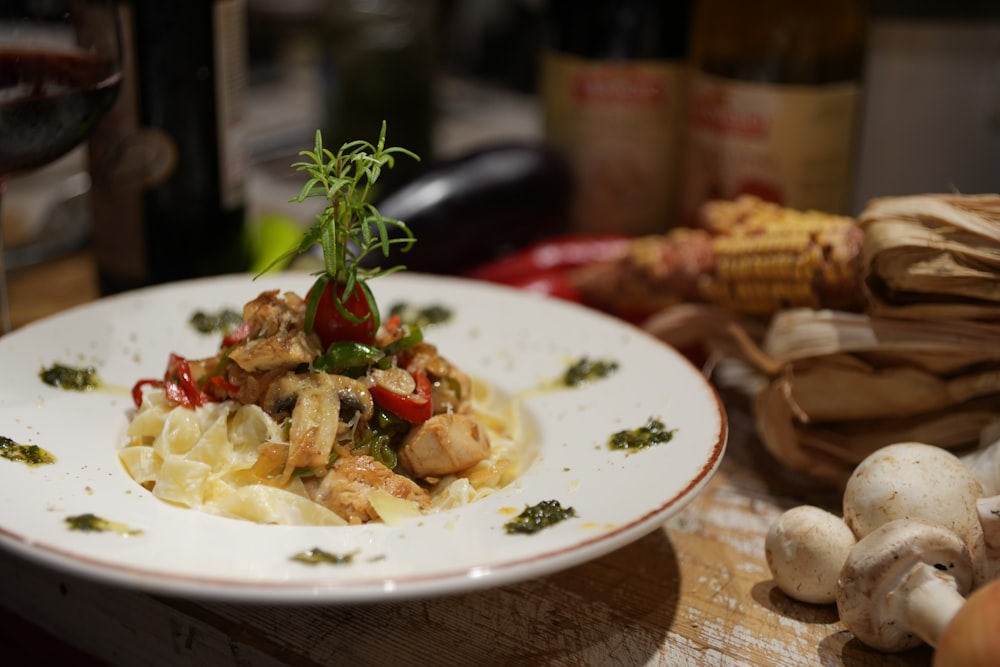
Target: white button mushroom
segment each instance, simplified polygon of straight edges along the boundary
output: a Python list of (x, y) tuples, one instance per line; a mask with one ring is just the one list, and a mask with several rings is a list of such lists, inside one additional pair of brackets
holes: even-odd
[(969, 544), (975, 543), (981, 531), (976, 504), (982, 493), (981, 485), (957, 456), (940, 447), (916, 442), (905, 442), (883, 447), (868, 456), (856, 467), (845, 486), (843, 501), (843, 518), (859, 539), (885, 523), (897, 519), (921, 519), (947, 528), (960, 536)]
[(836, 599), (841, 621), (860, 641), (873, 648), (888, 652), (905, 650), (925, 642), (935, 646), (947, 625), (961, 608), (974, 580), (970, 555), (964, 541), (951, 531), (923, 521), (899, 519), (882, 525), (860, 539), (851, 551), (844, 565), (838, 584)]
[(765, 550), (766, 560), (778, 588), (791, 598), (804, 602), (818, 604), (829, 604), (834, 602), (838, 577), (849, 552), (856, 542), (855, 535), (841, 518), (819, 507), (808, 505), (803, 505), (786, 510), (771, 526), (765, 539)]
[(886, 446), (869, 455), (855, 468), (846, 485), (843, 500), (844, 519), (859, 539), (886, 522), (897, 519), (918, 519), (944, 527), (954, 532), (964, 540), (972, 555), (977, 586), (1000, 575), (1000, 561), (997, 549), (990, 547), (984, 536), (984, 530), (997, 531), (1000, 516), (992, 515), (993, 504), (983, 499), (981, 484), (960, 458), (940, 447), (916, 442), (906, 442)]

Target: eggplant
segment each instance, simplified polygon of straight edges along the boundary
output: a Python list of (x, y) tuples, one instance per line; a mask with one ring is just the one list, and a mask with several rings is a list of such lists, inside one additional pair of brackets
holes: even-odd
[(410, 181), (374, 202), (382, 216), (403, 221), (416, 236), (416, 243), (405, 253), (399, 245), (393, 245), (388, 258), (378, 251), (370, 253), (361, 264), (367, 268), (402, 265), (413, 271), (444, 274), (456, 274), (545, 237), (561, 234), (567, 230), (573, 179), (567, 162), (552, 149), (535, 142), (506, 142), (485, 146), (450, 159), (431, 164)]

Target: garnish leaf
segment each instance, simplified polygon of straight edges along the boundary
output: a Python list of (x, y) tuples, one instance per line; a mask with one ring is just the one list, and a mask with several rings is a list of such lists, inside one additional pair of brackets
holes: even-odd
[[(368, 201), (383, 168), (393, 168), (397, 155), (403, 155), (419, 160), (417, 155), (403, 147), (386, 147), (386, 124), (383, 120), (377, 142), (373, 144), (362, 139), (344, 143), (336, 153), (323, 147), (321, 131), (316, 130), (314, 150), (298, 153), (304, 159), (291, 165), (298, 171), (305, 171), (308, 177), (299, 194), (289, 201), (299, 202), (318, 197), (326, 199), (326, 206), (313, 224), (307, 229), (298, 245), (276, 259), (260, 275), (319, 244), (322, 248), (324, 268), (316, 273), (317, 278), (307, 302), (305, 326), (308, 332), (312, 328), (320, 294), (329, 281), (341, 286), (335, 304), (339, 313), (349, 320), (356, 321), (358, 317), (348, 311), (342, 300), (359, 286), (373, 312), (377, 312), (371, 293), (366, 284), (368, 280), (404, 269), (404, 266), (365, 268), (359, 264), (369, 254), (379, 251), (387, 257), (393, 245), (400, 245), (404, 253), (416, 243), (413, 233), (403, 221), (382, 216), (374, 205)], [(400, 233), (394, 235), (389, 232), (393, 228)]]

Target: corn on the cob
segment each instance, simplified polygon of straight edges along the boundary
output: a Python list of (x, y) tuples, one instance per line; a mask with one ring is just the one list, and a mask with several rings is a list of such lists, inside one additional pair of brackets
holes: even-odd
[(765, 314), (791, 307), (830, 308), (840, 310), (857, 310), (864, 307), (864, 297), (861, 286), (861, 255), (863, 233), (853, 219), (816, 212), (796, 212), (796, 215), (784, 215), (767, 224), (760, 221), (748, 222), (733, 228), (726, 235), (715, 237), (712, 244), (715, 260), (715, 269), (700, 276), (698, 292), (702, 300), (747, 314)]
[(636, 239), (618, 260), (577, 274), (577, 286), (592, 304), (614, 310), (653, 311), (681, 301), (699, 301), (721, 306), (739, 313), (762, 315), (793, 307), (827, 308), (854, 311), (865, 308), (861, 264), (863, 232), (853, 218), (814, 211), (799, 211), (781, 207), (750, 196), (731, 201), (708, 203), (703, 209), (699, 229), (676, 229), (666, 234)]

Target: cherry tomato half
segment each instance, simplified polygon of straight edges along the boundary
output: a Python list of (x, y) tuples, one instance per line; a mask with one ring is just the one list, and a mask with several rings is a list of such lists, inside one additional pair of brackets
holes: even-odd
[[(379, 316), (363, 285), (357, 283), (349, 296), (345, 298), (343, 294), (344, 285), (330, 281), (325, 284), (318, 302), (312, 328), (318, 335), (325, 348), (336, 342), (348, 340), (372, 345), (379, 322)], [(339, 297), (348, 316), (341, 312), (334, 300), (335, 293)]]

